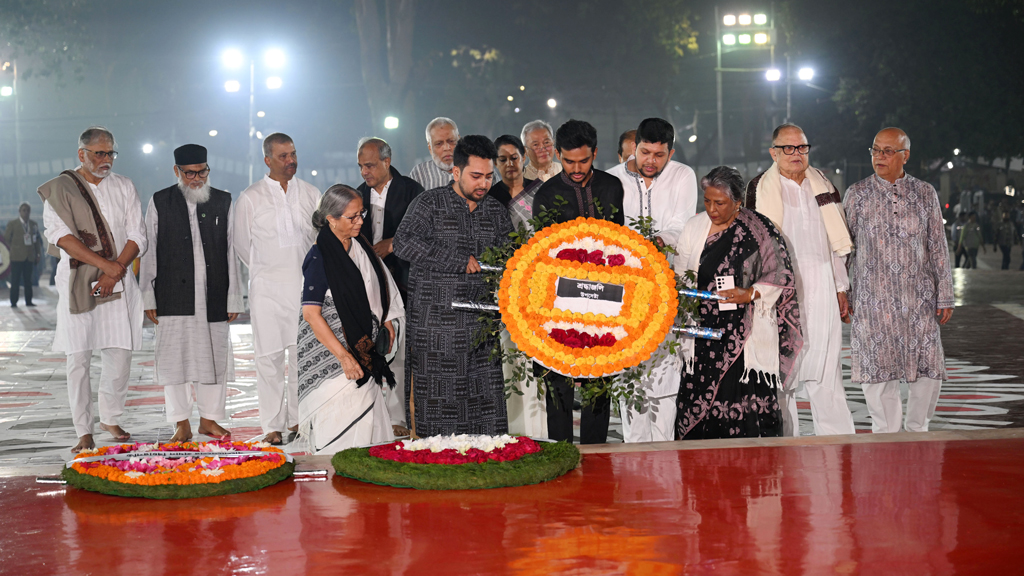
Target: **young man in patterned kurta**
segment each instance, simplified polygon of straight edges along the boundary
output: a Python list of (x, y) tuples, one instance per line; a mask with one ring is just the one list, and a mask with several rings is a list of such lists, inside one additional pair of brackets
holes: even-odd
[(406, 396), (412, 393), (414, 411), (412, 423), (417, 436), (444, 434), (498, 434), (507, 432), (508, 426), (500, 361), (489, 358), (493, 343), (472, 345), (480, 326), (476, 313), (452, 309), (452, 301), (478, 301), (488, 296), (488, 289), (481, 275), (477, 258), (486, 248), (506, 244), (513, 229), (506, 207), (489, 195), (497, 152), (492, 142), (484, 136), (469, 135), (459, 140), (454, 152), (453, 181), (445, 186), (423, 192), (413, 202), (395, 234), (393, 245), (395, 255), (410, 263), (406, 371)]
[(906, 423), (906, 431), (927, 431), (936, 406), (942, 381), (946, 375), (939, 327), (948, 321), (953, 311), (953, 294), (947, 242), (937, 194), (932, 186), (905, 173), (903, 167), (909, 158), (910, 140), (901, 129), (887, 128), (877, 134), (870, 152), (875, 175), (854, 184), (847, 191), (845, 206), (855, 251), (850, 264), (852, 324), (852, 380), (862, 384), (874, 432), (899, 432), (902, 422), (901, 381), (909, 383)]

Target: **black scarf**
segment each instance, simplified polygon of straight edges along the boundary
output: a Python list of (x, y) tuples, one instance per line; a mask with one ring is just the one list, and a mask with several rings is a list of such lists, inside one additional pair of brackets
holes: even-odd
[[(386, 379), (389, 386), (395, 387), (395, 378), (383, 355), (377, 352), (373, 337), (373, 319), (363, 279), (359, 270), (340, 241), (327, 225), (318, 232), (317, 244), (324, 259), (324, 268), (349, 349), (363, 370), (363, 376), (357, 382), (357, 386), (362, 386), (371, 376), (382, 385)], [(389, 338), (389, 333), (383, 325), (383, 319), (387, 317), (389, 302), (387, 279), (380, 260), (361, 236), (352, 238), (366, 253), (373, 265), (380, 289), (383, 310), (379, 331), (380, 337)]]

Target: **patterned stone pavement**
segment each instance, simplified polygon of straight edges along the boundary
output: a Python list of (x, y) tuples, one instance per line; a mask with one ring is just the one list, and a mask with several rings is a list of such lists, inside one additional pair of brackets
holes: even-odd
[[(944, 384), (932, 430), (1000, 428), (1024, 426), (1024, 369), (1019, 354), (1024, 325), (1024, 273), (990, 270), (960, 271), (954, 271), (959, 307), (943, 333), (950, 379)], [(67, 398), (64, 355), (50, 352), (55, 327), (54, 304), (57, 296), (51, 288), (42, 285), (37, 289), (36, 308), (10, 308), (5, 291), (0, 291), (0, 476), (51, 471), (71, 456), (68, 449), (76, 442)], [(127, 405), (122, 424), (139, 442), (168, 438), (174, 431), (165, 420), (162, 388), (152, 384), (153, 328), (147, 321), (144, 349), (134, 354)], [(230, 421), (223, 423), (238, 438), (248, 439), (260, 436), (251, 328), (245, 315), (231, 327), (237, 381), (229, 384), (227, 413)], [(849, 347), (845, 347), (843, 359), (848, 401), (859, 433), (871, 431), (861, 389), (849, 382)], [(799, 401), (802, 434), (813, 435), (808, 401)], [(609, 442), (621, 442), (621, 422), (613, 415)], [(100, 361), (95, 356), (93, 366), (94, 391), (99, 379)], [(306, 449), (301, 440), (289, 446), (289, 452), (301, 453)], [(97, 430), (96, 441), (108, 444), (109, 435)], [(843, 335), (848, 344), (848, 328)]]

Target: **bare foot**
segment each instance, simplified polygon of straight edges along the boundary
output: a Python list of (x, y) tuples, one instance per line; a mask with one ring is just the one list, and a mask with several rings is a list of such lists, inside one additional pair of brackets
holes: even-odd
[(264, 438), (263, 441), (272, 445), (281, 445), (283, 441), (282, 440), (282, 434), (276, 431), (267, 434)]
[(230, 438), (231, 432), (219, 425), (216, 421), (208, 419), (201, 418), (197, 433), (212, 437), (221, 440)]
[(410, 435), (409, 429), (399, 425), (392, 425), (394, 437), (405, 437)]
[(126, 441), (131, 438), (131, 434), (122, 429), (119, 425), (108, 425), (101, 422), (99, 426), (103, 430), (111, 434), (114, 440), (119, 441)]
[(175, 433), (168, 442), (186, 442), (194, 437), (193, 436), (191, 431), (190, 422), (187, 420), (177, 422)]
[(83, 450), (90, 450), (95, 448), (95, 444), (91, 434), (87, 434), (80, 437), (78, 444), (71, 449), (71, 453), (76, 454)]
[(294, 425), (296, 426), (289, 427), (288, 431), (289, 430), (291, 432), (297, 432), (298, 430), (298, 425)]

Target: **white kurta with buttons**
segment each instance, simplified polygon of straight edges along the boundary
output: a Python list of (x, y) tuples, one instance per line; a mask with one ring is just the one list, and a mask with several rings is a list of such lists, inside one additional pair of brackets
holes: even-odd
[[(158, 323), (156, 331), (154, 383), (162, 385), (177, 385), (186, 383), (221, 384), (234, 379), (233, 362), (230, 352), (229, 328), (227, 322), (207, 322), (207, 268), (195, 203), (186, 199), (192, 241), (191, 246), (194, 264), (194, 315), (161, 316), (157, 307), (154, 288), (157, 272), (157, 261), (162, 247), (157, 243), (159, 219), (157, 208), (151, 198), (146, 213), (146, 226), (152, 239), (152, 245), (140, 264), (140, 282), (145, 310), (157, 309)], [(245, 312), (237, 276), (237, 264), (232, 247), (232, 230), (234, 206), (232, 204), (226, 221), (214, 224), (227, 227), (228, 249), (228, 290), (227, 313)], [(164, 258), (171, 258), (185, 246), (164, 246)]]
[(249, 303), (256, 356), (263, 356), (284, 350), (296, 344), (301, 301), (303, 276), (301, 266), (305, 256), (315, 240), (315, 233), (311, 220), (320, 196), (319, 189), (297, 178), (289, 180), (287, 194), (277, 181), (266, 176), (243, 191), (236, 204), (233, 238), (233, 246), (236, 254), (249, 269)]
[[(91, 311), (79, 314), (71, 314), (68, 304), (70, 257), (63, 250), (54, 279), (58, 293), (57, 322), (52, 351), (70, 354), (98, 349), (117, 348), (128, 350), (140, 350), (142, 346), (143, 305), (138, 284), (130, 269), (122, 281), (124, 288), (121, 298), (98, 305)], [(136, 242), (141, 256), (147, 249), (147, 235), (138, 194), (131, 180), (115, 173), (111, 173), (97, 185), (89, 185), (112, 236), (116, 255), (120, 254), (129, 240)], [(77, 236), (50, 207), (49, 203), (44, 203), (43, 217), (47, 242), (54, 245), (66, 235)]]

